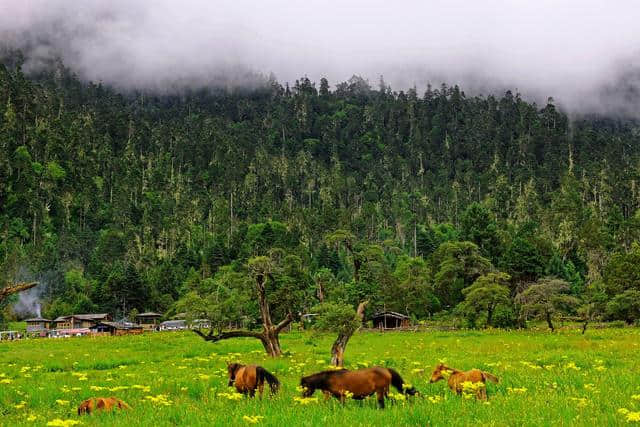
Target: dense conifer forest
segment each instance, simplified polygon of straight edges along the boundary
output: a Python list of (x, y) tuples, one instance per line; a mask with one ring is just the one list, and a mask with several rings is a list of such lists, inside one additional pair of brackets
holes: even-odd
[[(0, 279), (4, 281), (39, 279), (43, 314), (49, 318), (74, 312), (112, 312), (118, 319), (138, 311), (185, 312), (209, 316), (222, 328), (232, 322), (260, 322), (250, 266), (257, 260), (268, 264), (268, 296), (274, 318), (323, 309), (338, 311), (368, 300), (367, 313), (387, 308), (423, 320), (449, 312), (472, 326), (510, 327), (534, 317), (550, 320), (555, 315), (634, 322), (640, 315), (640, 122), (610, 117), (569, 117), (550, 100), (538, 106), (509, 91), (500, 95), (470, 96), (457, 86), (430, 87), (423, 93), (393, 90), (382, 80), (372, 84), (356, 76), (345, 82), (313, 82), (305, 77), (284, 87), (272, 78), (254, 90), (192, 90), (177, 94), (121, 93), (111, 87), (81, 81), (61, 65), (36, 75), (22, 73), (19, 59), (0, 65)], [(2, 309), (5, 320), (16, 316), (11, 307), (17, 296)]]

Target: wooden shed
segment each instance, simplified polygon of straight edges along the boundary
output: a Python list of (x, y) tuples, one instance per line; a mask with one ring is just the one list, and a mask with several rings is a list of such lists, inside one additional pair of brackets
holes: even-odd
[(141, 334), (143, 330), (142, 326), (117, 322), (104, 321), (102, 322), (97, 322), (96, 324), (89, 328), (92, 334), (106, 334), (118, 336), (123, 335), (130, 335)]
[(159, 329), (160, 321), (162, 315), (158, 313), (150, 312), (144, 312), (146, 313), (141, 313), (136, 316), (136, 320), (141, 327), (145, 330), (152, 330)]
[(389, 311), (385, 311), (383, 312), (379, 312), (373, 315), (372, 318), (374, 328), (383, 329), (393, 329), (409, 327), (410, 325), (410, 318), (407, 316), (400, 313)]

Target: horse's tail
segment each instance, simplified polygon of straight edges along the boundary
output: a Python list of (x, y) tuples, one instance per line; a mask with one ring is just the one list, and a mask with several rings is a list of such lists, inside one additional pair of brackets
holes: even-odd
[(405, 385), (403, 380), (399, 373), (393, 369), (387, 367), (387, 369), (391, 375), (391, 384), (401, 393), (411, 395), (415, 395), (418, 391), (413, 387), (408, 387)]
[(270, 387), (271, 393), (274, 394), (279, 390), (280, 383), (276, 377), (271, 373), (262, 367), (258, 366), (256, 369), (256, 372), (259, 382), (263, 382), (266, 380)]
[(499, 382), (499, 378), (490, 373), (482, 371), (481, 373), (483, 378), (485, 381), (487, 380), (497, 383)]

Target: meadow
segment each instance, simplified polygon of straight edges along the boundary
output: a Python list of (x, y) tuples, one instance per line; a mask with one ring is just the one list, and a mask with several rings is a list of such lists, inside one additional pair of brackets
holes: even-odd
[[(153, 333), (140, 336), (28, 340), (0, 344), (0, 424), (6, 426), (83, 425), (87, 426), (250, 425), (368, 425), (623, 425), (640, 420), (640, 330), (633, 328), (591, 330), (583, 337), (577, 329), (561, 331), (555, 334), (539, 331), (370, 332), (355, 334), (347, 350), (347, 368), (380, 365), (393, 367), (422, 393), (420, 397), (406, 399), (395, 393), (385, 410), (377, 410), (374, 398), (340, 404), (335, 398), (326, 402), (318, 391), (311, 400), (300, 400), (299, 377), (327, 368), (332, 336), (298, 332), (285, 333), (281, 340), (286, 357), (276, 359), (266, 358), (258, 340), (237, 339), (208, 344), (191, 332)], [(481, 368), (500, 377), (500, 384), (488, 384), (489, 401), (485, 403), (451, 394), (444, 382), (429, 384), (430, 371), (440, 361), (461, 369)], [(248, 399), (227, 388), (226, 361), (262, 364), (282, 381), (280, 393), (275, 397)], [(79, 417), (75, 414), (78, 403), (91, 396), (116, 396), (129, 403), (133, 410)]]

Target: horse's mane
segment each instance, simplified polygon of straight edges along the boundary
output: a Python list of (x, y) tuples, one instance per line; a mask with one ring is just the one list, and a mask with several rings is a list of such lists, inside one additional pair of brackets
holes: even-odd
[(441, 370), (445, 370), (450, 371), (454, 373), (458, 373), (463, 371), (457, 370), (459, 369), (452, 368), (442, 363), (440, 371)]
[(330, 377), (343, 374), (349, 371), (346, 369), (341, 369), (337, 370), (328, 370), (319, 372), (308, 376), (303, 378), (303, 381), (315, 387), (321, 386), (325, 384), (326, 380)]
[(227, 366), (232, 369), (231, 371), (231, 375), (235, 375), (237, 371), (241, 368), (245, 366), (245, 365), (238, 363), (233, 363)]

